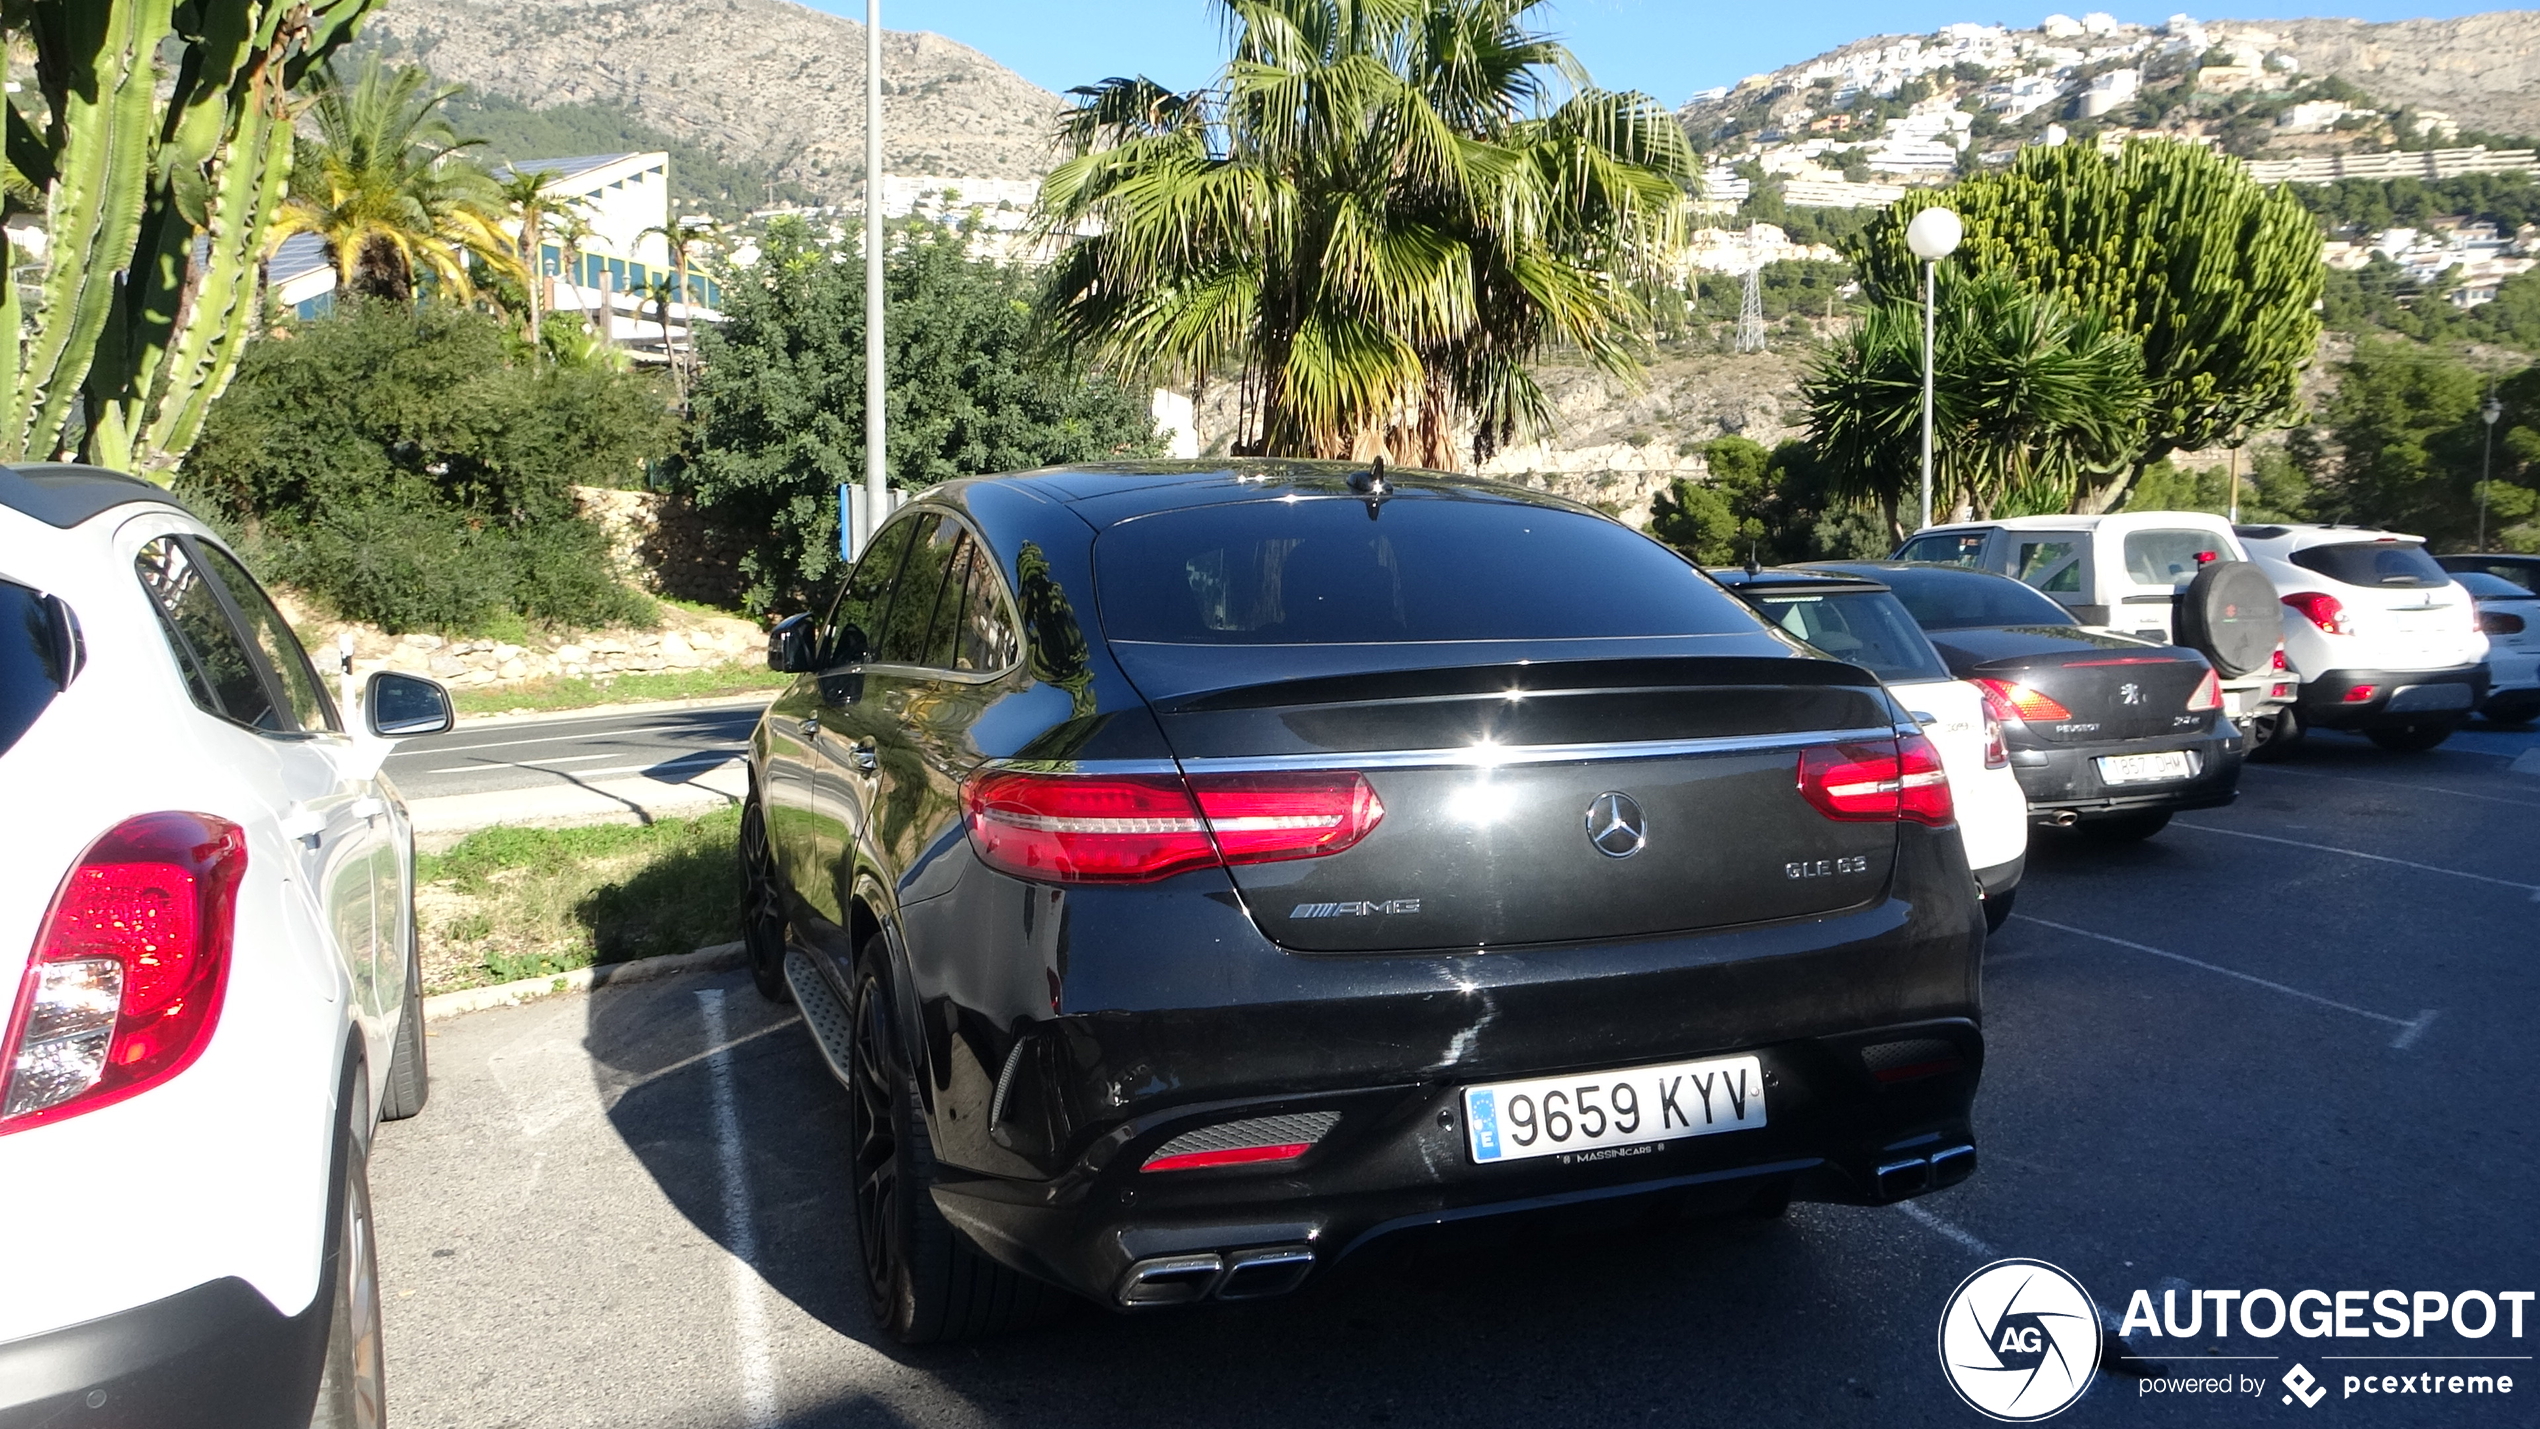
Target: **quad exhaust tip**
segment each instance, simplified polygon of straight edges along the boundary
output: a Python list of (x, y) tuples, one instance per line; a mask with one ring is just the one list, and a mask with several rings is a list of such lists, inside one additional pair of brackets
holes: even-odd
[(1189, 1304), (1212, 1298), (1231, 1301), (1268, 1298), (1290, 1292), (1302, 1284), (1315, 1263), (1312, 1247), (1297, 1244), (1242, 1250), (1224, 1254), (1200, 1253), (1153, 1257), (1134, 1263), (1125, 1274), (1115, 1297), (1123, 1307)]

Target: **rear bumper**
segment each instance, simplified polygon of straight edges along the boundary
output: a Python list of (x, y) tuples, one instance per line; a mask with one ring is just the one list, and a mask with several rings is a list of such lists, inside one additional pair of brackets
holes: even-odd
[(132, 1310), (0, 1345), (0, 1429), (264, 1429), (306, 1429), (314, 1402), (327, 1333), (331, 1296), (320, 1296), (297, 1317), (283, 1315), (242, 1279), (222, 1278)]
[[(2102, 743), (2013, 748), (2011, 762), (2029, 801), (2032, 818), (2054, 822), (2056, 815), (2165, 810), (2178, 811), (2228, 804), (2235, 799), (2246, 746), (2238, 732), (2227, 720), (2217, 720), (2211, 733), (2171, 739), (2142, 739)], [(2153, 784), (2107, 784), (2101, 777), (2099, 757), (2165, 752), (2187, 751), (2197, 771), (2192, 777)]]
[[(2432, 670), (2331, 670), (2303, 683), (2297, 707), (2298, 716), (2311, 728), (2354, 730), (2395, 727), (2446, 719), (2463, 720), (2485, 700), (2490, 684), (2490, 667), (2483, 663)], [(2361, 698), (2353, 698), (2360, 691), (2369, 691)]]

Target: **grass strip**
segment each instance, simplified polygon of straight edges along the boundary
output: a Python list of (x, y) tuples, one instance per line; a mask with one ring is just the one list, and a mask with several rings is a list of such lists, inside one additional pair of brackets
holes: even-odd
[(665, 819), (649, 826), (605, 825), (558, 829), (489, 828), (472, 834), (444, 853), (417, 856), (416, 912), (425, 992), (434, 993), (561, 973), (585, 966), (689, 951), (739, 938), (739, 901), (734, 859), (740, 810), (734, 807), (693, 819)]
[(459, 688), (452, 691), (455, 710), (462, 716), (501, 713), (517, 710), (550, 711), (583, 708), (605, 704), (712, 697), (782, 689), (793, 677), (748, 664), (730, 664), (697, 669), (626, 673), (600, 679), (591, 677), (555, 678), (498, 688)]

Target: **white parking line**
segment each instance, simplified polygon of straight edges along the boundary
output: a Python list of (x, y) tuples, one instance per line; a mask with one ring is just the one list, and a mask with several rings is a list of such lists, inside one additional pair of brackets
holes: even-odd
[(2290, 996), (2398, 1028), (2391, 1047), (2403, 1050), (2413, 1044), (2437, 1015), (2435, 1010), (2422, 1011), (2415, 1019), (2404, 1019), (2368, 1010), (2233, 969), (2174, 952), (2016, 912), (2012, 918), (2173, 961), (2277, 991)]
[(777, 1423), (776, 1401), (761, 1278), (754, 1265), (758, 1250), (752, 1197), (744, 1166), (725, 1017), (723, 989), (708, 989), (697, 992), (706, 1039), (712, 1115), (726, 1222), (726, 1236), (740, 1365), (742, 1419), (752, 1429), (767, 1429)]
[(1988, 1243), (1928, 1210), (1915, 1201), (1897, 1202), (1897, 1209), (1905, 1215), (1973, 1253), (1988, 1260), (1998, 1258), (1998, 1252)]
[(2374, 779), (2309, 770), (2300, 770), (2271, 765), (2244, 766), (2244, 774), (2251, 770), (2268, 775), (2289, 775), (2305, 778), (2322, 779), (2438, 794), (2540, 811), (2540, 802), (2524, 799), (2512, 799), (2435, 786)]
[(2224, 829), (2204, 824), (2174, 821), (2171, 826), (2206, 833), (2235, 837), (2336, 854), (2520, 890), (2532, 894), (2532, 901), (2540, 902), (2540, 886), (2334, 846), (2324, 845), (2237, 830)]

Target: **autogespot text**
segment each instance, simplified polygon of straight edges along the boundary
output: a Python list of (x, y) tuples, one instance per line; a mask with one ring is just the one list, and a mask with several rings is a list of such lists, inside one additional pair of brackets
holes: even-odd
[[(2119, 1333), (2178, 1338), (2229, 1335), (2236, 1306), (2240, 1333), (2255, 1339), (2272, 1339), (2288, 1329), (2302, 1338), (2394, 1339), (2427, 1337), (2429, 1330), (2471, 1340), (2485, 1339), (2503, 1326), (2509, 1339), (2524, 1338), (2526, 1306), (2535, 1298), (2535, 1291), (2378, 1291), (2305, 1289), (2286, 1294), (2273, 1290), (2187, 1290), (2163, 1290), (2157, 1315), (2150, 1290), (2134, 1289)], [(2205, 1317), (2210, 1303), (2213, 1318), (2209, 1330)]]

